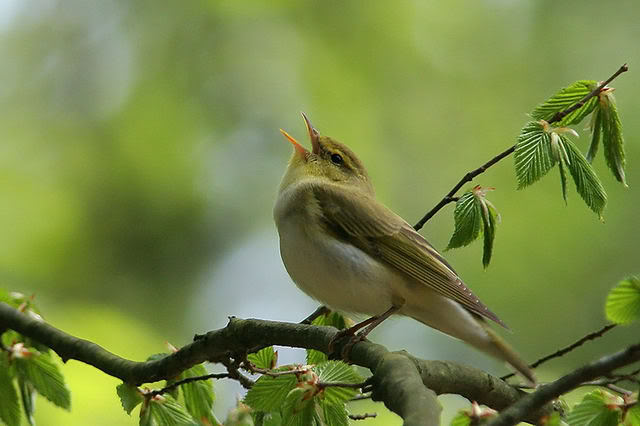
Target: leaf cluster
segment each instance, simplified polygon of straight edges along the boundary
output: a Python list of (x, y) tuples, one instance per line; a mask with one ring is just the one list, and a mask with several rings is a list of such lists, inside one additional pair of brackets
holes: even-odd
[[(11, 330), (0, 331), (0, 421), (8, 426), (20, 426), (23, 417), (30, 425), (34, 425), (35, 399), (37, 393), (55, 405), (68, 410), (71, 406), (71, 397), (70, 392), (66, 385), (55, 354), (46, 347), (37, 343), (29, 338)], [(8, 293), (0, 288), (0, 302), (4, 302), (30, 316), (37, 319), (42, 320), (32, 298), (18, 293)]]

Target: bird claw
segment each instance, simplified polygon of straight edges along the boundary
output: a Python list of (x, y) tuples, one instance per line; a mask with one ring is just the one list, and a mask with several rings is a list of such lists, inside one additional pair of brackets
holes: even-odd
[[(349, 357), (352, 349), (355, 344), (363, 341), (367, 341), (366, 336), (359, 333), (355, 333), (349, 329), (343, 329), (334, 336), (330, 342), (328, 347), (329, 359), (337, 359), (342, 360), (345, 362), (350, 363)], [(341, 350), (339, 356), (338, 355), (335, 350), (336, 343), (348, 337), (348, 341), (344, 345)]]

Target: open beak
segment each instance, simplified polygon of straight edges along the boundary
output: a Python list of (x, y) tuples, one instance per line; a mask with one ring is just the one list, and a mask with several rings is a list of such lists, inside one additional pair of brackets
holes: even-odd
[(281, 128), (280, 131), (288, 140), (293, 146), (296, 152), (297, 153), (301, 155), (306, 161), (307, 156), (311, 153), (305, 148), (297, 141), (285, 131)]
[(318, 130), (314, 128), (306, 114), (304, 112), (300, 112), (305, 122), (306, 127), (312, 144), (312, 152), (317, 155), (319, 151), (319, 134)]

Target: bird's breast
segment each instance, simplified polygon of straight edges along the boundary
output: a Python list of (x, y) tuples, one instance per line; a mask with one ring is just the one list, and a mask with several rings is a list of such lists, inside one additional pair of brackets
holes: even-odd
[(282, 260), (289, 274), (298, 287), (311, 297), (333, 309), (349, 312), (376, 315), (382, 313), (390, 307), (392, 302), (394, 282), (399, 280), (399, 276), (363, 251), (356, 247), (324, 233), (319, 225), (313, 223), (314, 218), (300, 214), (292, 214), (277, 222)]

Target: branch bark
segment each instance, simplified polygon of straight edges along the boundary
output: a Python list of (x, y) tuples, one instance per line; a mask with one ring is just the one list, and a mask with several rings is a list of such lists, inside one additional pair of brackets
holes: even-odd
[[(124, 359), (89, 341), (72, 336), (46, 323), (30, 317), (4, 303), (0, 303), (0, 328), (12, 329), (53, 349), (65, 362), (72, 359), (91, 365), (108, 374), (130, 384), (135, 385), (173, 378), (188, 368), (205, 361), (218, 362), (233, 356), (242, 356), (248, 352), (253, 352), (267, 346), (276, 345), (318, 350), (327, 353), (332, 339), (339, 330), (332, 327), (287, 323), (263, 320), (230, 318), (226, 327), (196, 337), (195, 341), (166, 357), (155, 361), (140, 362)], [(451, 362), (421, 360), (403, 352), (390, 352), (380, 345), (365, 341), (354, 344), (349, 358), (353, 363), (370, 369), (373, 375), (371, 381), (373, 388), (372, 398), (377, 401), (383, 401), (388, 408), (402, 417), (405, 425), (439, 424), (440, 409), (436, 394), (454, 393), (499, 410), (512, 404), (526, 395), (503, 381), (480, 370)], [(546, 406), (529, 420), (534, 421), (539, 414), (550, 413), (552, 406)], [(336, 347), (339, 354), (342, 348)]]

